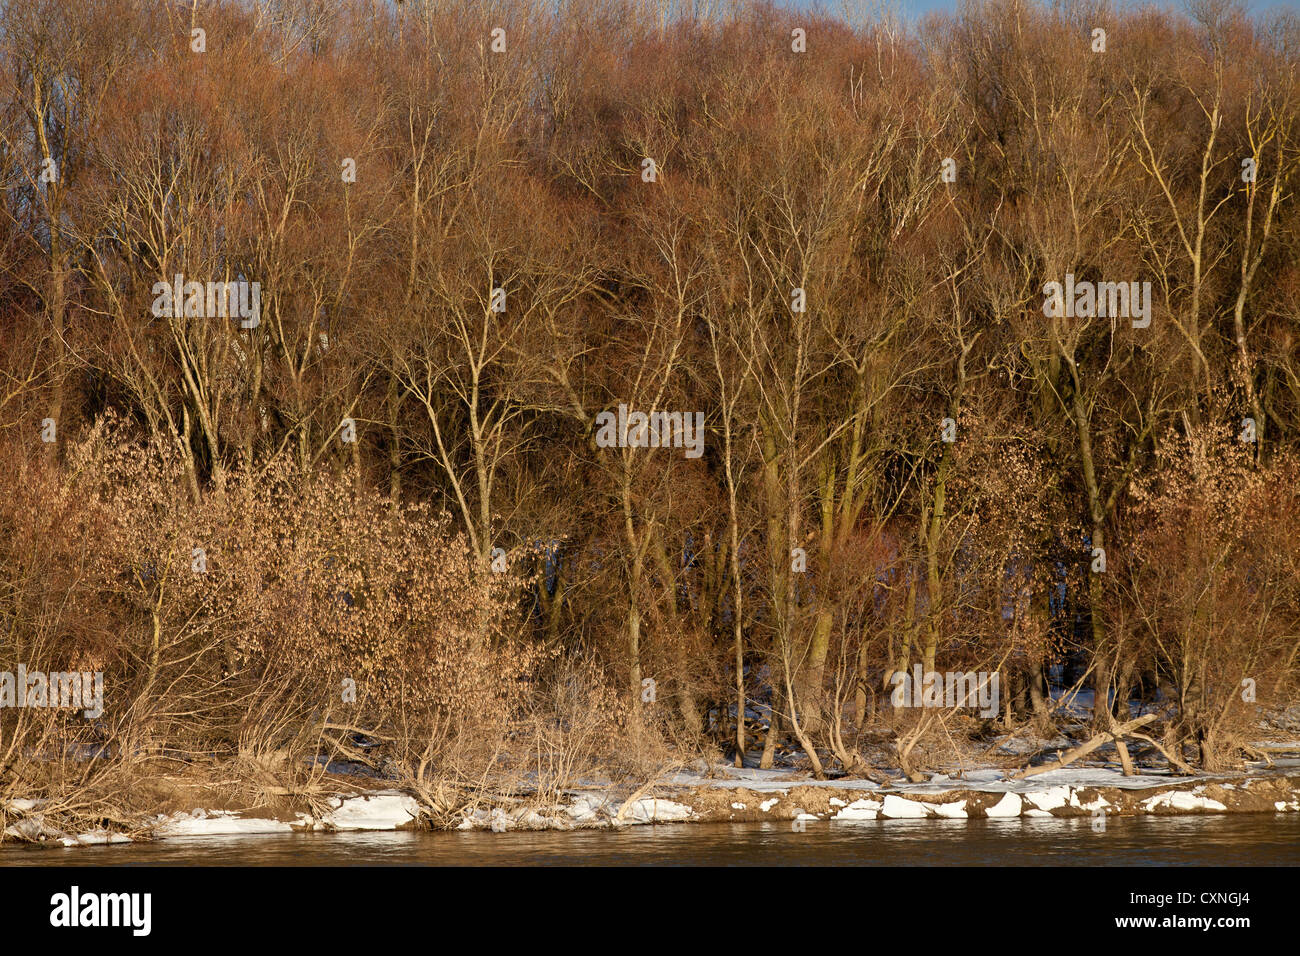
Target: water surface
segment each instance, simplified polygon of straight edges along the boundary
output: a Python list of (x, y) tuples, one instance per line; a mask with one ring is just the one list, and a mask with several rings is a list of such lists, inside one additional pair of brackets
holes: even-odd
[(792, 831), (790, 822), (727, 824), (686, 824), (559, 832), (428, 832), (256, 835), (175, 838), (152, 843), (71, 849), (16, 845), (0, 848), (0, 866), (102, 865), (303, 866), (382, 865), (670, 865), (928, 865), (951, 866), (1010, 865), (1036, 866), (1105, 865), (1193, 866), (1300, 865), (1300, 813), (1110, 818), (1103, 833), (1093, 831), (1091, 818), (998, 820), (809, 822), (803, 832)]

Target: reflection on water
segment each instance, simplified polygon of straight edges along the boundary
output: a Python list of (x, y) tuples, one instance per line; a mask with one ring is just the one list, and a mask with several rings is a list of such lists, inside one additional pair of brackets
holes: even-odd
[(617, 831), (292, 834), (172, 839), (156, 843), (73, 849), (8, 845), (0, 850), (0, 865), (104, 865), (125, 864), (231, 866), (352, 865), (961, 865), (1152, 865), (1300, 865), (1300, 814), (1109, 818), (1105, 832), (1093, 832), (1090, 818), (935, 821), (808, 822), (805, 832), (792, 832), (790, 823), (694, 824), (633, 827)]

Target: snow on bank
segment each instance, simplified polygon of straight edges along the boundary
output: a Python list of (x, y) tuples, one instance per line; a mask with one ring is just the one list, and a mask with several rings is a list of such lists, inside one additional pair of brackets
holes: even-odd
[(300, 813), (294, 822), (262, 817), (245, 817), (234, 811), (199, 809), (155, 817), (149, 829), (154, 838), (228, 836), (232, 835), (277, 834), (306, 831), (394, 830), (410, 823), (418, 816), (419, 805), (412, 797), (395, 790), (384, 790), (359, 795), (331, 798), (332, 808), (319, 818)]
[(569, 793), (569, 803), (547, 808), (519, 808), (508, 812), (498, 807), (467, 811), (457, 829), (462, 830), (488, 829), (499, 832), (511, 830), (569, 830), (579, 828), (600, 828), (683, 822), (696, 819), (696, 813), (690, 806), (665, 798), (643, 798), (627, 803), (619, 803), (608, 795), (585, 792)]
[[(115, 844), (133, 842), (129, 836), (98, 829), (81, 834), (69, 834), (47, 823), (42, 814), (36, 813), (19, 820), (3, 829), (3, 837), (28, 842), (38, 842), (57, 843), (66, 847)], [(12, 802), (5, 808), (11, 810), (17, 804), (40, 805), (43, 801), (17, 800)]]
[(620, 818), (616, 814), (615, 821), (624, 824), (669, 822), (679, 822), (691, 819), (695, 815), (691, 807), (670, 800), (645, 798), (641, 799), (622, 809)]
[(1024, 796), (1039, 811), (1049, 812), (1055, 809), (1069, 805), (1073, 794), (1070, 787), (1066, 786), (1050, 787), (1046, 791), (1029, 793)]
[(170, 815), (159, 815), (151, 829), (154, 836), (160, 838), (190, 836), (217, 836), (291, 832), (293, 828), (290, 823), (268, 818), (244, 818), (231, 811), (196, 809), (190, 813), (180, 812)]
[(4, 803), (3, 808), (6, 813), (16, 814), (19, 813), (28, 813), (48, 803), (43, 799), (14, 798), (9, 800)]
[(409, 825), (419, 817), (419, 803), (410, 796), (394, 789), (331, 798), (331, 808), (319, 817), (299, 813), (296, 821), (291, 822), (270, 818), (244, 817), (232, 811), (197, 809), (190, 813), (181, 812), (157, 817), (151, 829), (153, 836), (161, 838), (184, 836), (215, 836), (318, 831), (390, 831)]
[(890, 819), (910, 819), (927, 817), (930, 813), (925, 806), (919, 803), (906, 800), (891, 794), (885, 797), (880, 813), (884, 817)]
[[(1125, 778), (1117, 771), (1097, 767), (1048, 772), (1025, 780), (1006, 781), (996, 769), (937, 776), (922, 784), (900, 783), (886, 788), (863, 780), (812, 780), (802, 774), (715, 767), (709, 776), (680, 774), (658, 787), (658, 795), (622, 801), (611, 791), (586, 789), (567, 792), (556, 805), (482, 807), (463, 813), (459, 830), (572, 830), (686, 822), (744, 822), (784, 819), (798, 824), (829, 819), (834, 822), (1082, 817), (1101, 812), (1113, 815), (1250, 812), (1300, 812), (1300, 775), (1256, 775), (1177, 777), (1157, 773)], [(332, 797), (320, 815), (299, 814), (296, 821), (244, 816), (232, 811), (199, 809), (154, 817), (145, 828), (156, 838), (236, 836), (314, 831), (389, 831), (421, 825), (422, 809), (415, 797), (395, 789)], [(98, 830), (77, 835), (65, 833), (45, 822), (41, 801), (11, 799), (3, 809), (13, 817), (4, 831), (4, 837), (74, 846), (131, 842), (124, 834)]]
[(1183, 791), (1168, 791), (1149, 798), (1143, 802), (1143, 807), (1149, 812), (1158, 808), (1167, 807), (1182, 811), (1205, 810), (1218, 812), (1227, 811), (1227, 805), (1204, 796), (1200, 792), (1203, 788), (1198, 787), (1191, 792)]
[(1078, 767), (1042, 773), (1022, 780), (1007, 780), (1004, 770), (988, 769), (936, 775), (922, 783), (895, 782), (884, 787), (866, 780), (813, 780), (808, 774), (776, 770), (738, 769), (722, 765), (679, 774), (660, 790), (697, 810), (696, 819), (707, 821), (751, 821), (762, 818), (797, 820), (809, 812), (836, 822), (936, 819), (1029, 819), (1059, 817), (1083, 817), (1102, 812), (1113, 815), (1250, 812), (1288, 812), (1300, 809), (1300, 780), (1293, 774), (1206, 774), (1182, 777), (1157, 771), (1125, 778), (1118, 769)]
[(411, 796), (395, 790), (385, 790), (344, 798), (335, 798), (333, 809), (317, 820), (313, 820), (305, 815), (300, 815), (300, 819), (313, 830), (350, 831), (376, 831), (395, 830), (413, 823), (420, 815), (419, 803)]
[(997, 803), (985, 809), (985, 815), (990, 818), (1000, 818), (1019, 817), (1023, 809), (1021, 798), (1015, 793), (1007, 792)]
[(834, 815), (831, 819), (843, 821), (866, 820), (876, 820), (882, 805), (879, 801), (864, 799), (859, 799), (845, 806)]
[(966, 808), (967, 800), (963, 799), (955, 802), (935, 805), (931, 805), (931, 808), (938, 817), (953, 819), (964, 819), (968, 817)]
[[(957, 776), (936, 773), (926, 782), (917, 784), (898, 782), (888, 788), (892, 793), (941, 793), (956, 790), (970, 790), (994, 793), (1010, 792), (1025, 795), (1052, 788), (1112, 787), (1135, 790), (1216, 779), (1234, 779), (1240, 775), (1205, 775), (1182, 777), (1163, 772), (1153, 772), (1124, 777), (1119, 771), (1102, 768), (1079, 767), (1045, 772), (1024, 780), (1007, 780), (1005, 771), (993, 768), (967, 771)], [(708, 775), (692, 772), (680, 772), (664, 780), (666, 787), (745, 789), (757, 793), (783, 793), (795, 786), (852, 791), (880, 791), (881, 785), (864, 779), (829, 779), (818, 781), (805, 774), (783, 770), (740, 769), (720, 764)]]
[(66, 847), (117, 844), (133, 842), (131, 838), (123, 834), (111, 833), (101, 828), (87, 833), (74, 836), (65, 836), (60, 839), (60, 843)]

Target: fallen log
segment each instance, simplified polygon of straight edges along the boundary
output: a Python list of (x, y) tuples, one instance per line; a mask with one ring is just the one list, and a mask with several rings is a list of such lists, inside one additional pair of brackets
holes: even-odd
[(1012, 775), (1007, 779), (1022, 779), (1039, 774), (1063, 768), (1097, 749), (1110, 740), (1118, 741), (1123, 736), (1130, 733), (1134, 730), (1158, 719), (1157, 714), (1146, 714), (1134, 720), (1115, 726), (1110, 730), (1099, 733), (1086, 742), (1060, 756), (1055, 762), (1026, 768)]
[(1130, 735), (1136, 739), (1147, 743), (1153, 747), (1165, 757), (1171, 766), (1176, 768), (1182, 775), (1195, 775), (1195, 770), (1182, 759), (1155, 739), (1143, 734), (1131, 733)]

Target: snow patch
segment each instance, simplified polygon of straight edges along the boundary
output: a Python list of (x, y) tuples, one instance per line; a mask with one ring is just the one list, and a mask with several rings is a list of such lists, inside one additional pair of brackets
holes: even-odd
[(849, 804), (838, 811), (832, 819), (837, 820), (876, 820), (882, 805), (876, 800), (860, 799)]
[(157, 817), (153, 828), (156, 835), (162, 837), (232, 835), (291, 832), (293, 828), (289, 823), (272, 819), (256, 818), (242, 818), (235, 812), (197, 809), (188, 814), (182, 811), (171, 815), (161, 815)]
[(319, 823), (330, 829), (341, 831), (393, 830), (416, 819), (419, 814), (419, 805), (412, 797), (399, 791), (390, 790), (344, 798), (335, 798), (334, 808), (320, 819)]
[(642, 823), (688, 821), (695, 814), (691, 807), (669, 800), (654, 798), (644, 798), (622, 808), (623, 822)]
[(1050, 811), (1067, 805), (1072, 795), (1070, 788), (1066, 786), (1052, 787), (1045, 791), (1028, 793), (1023, 797), (1041, 811)]
[(886, 796), (880, 813), (883, 817), (893, 819), (916, 818), (923, 818), (930, 815), (926, 805), (898, 797), (891, 794)]
[(1141, 804), (1148, 813), (1163, 806), (1183, 811), (1198, 810), (1223, 811), (1227, 809), (1225, 805), (1215, 800), (1186, 791), (1170, 791), (1147, 799)]
[(931, 808), (938, 817), (945, 818), (963, 819), (969, 817), (966, 808), (967, 800), (963, 799), (959, 801), (937, 805), (931, 805)]
[(571, 805), (564, 809), (567, 814), (576, 825), (588, 825), (596, 823), (602, 816), (607, 814), (608, 801), (604, 797), (594, 794), (584, 793), (574, 797)]
[(110, 833), (102, 828), (82, 834), (62, 837), (59, 842), (65, 847), (129, 843), (133, 842), (129, 836), (117, 833)]
[(12, 798), (3, 805), (6, 812), (15, 813), (26, 813), (48, 802), (43, 799), (21, 798)]
[(1000, 818), (1019, 817), (1022, 807), (1020, 796), (1013, 793), (1007, 793), (995, 804), (987, 808), (985, 812), (988, 818)]

